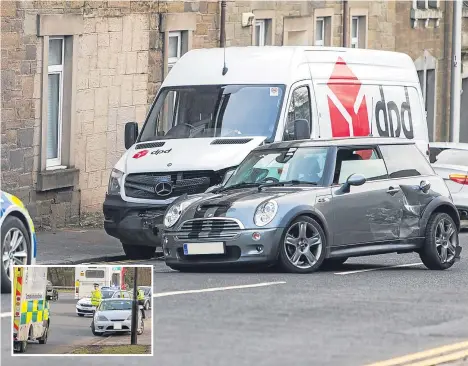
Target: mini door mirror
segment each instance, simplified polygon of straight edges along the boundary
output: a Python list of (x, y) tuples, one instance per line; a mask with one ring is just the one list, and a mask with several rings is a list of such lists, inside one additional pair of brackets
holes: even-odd
[(296, 140), (300, 140), (309, 139), (310, 137), (310, 128), (309, 123), (310, 122), (305, 119), (298, 119), (294, 121), (294, 139)]
[(422, 180), (420, 183), (420, 189), (423, 193), (427, 193), (430, 190), (431, 186), (430, 182), (425, 180)]
[(125, 126), (125, 148), (128, 149), (136, 142), (138, 135), (138, 124), (135, 122), (127, 122)]
[(359, 186), (363, 185), (366, 181), (366, 179), (363, 175), (359, 174), (353, 174), (348, 177), (347, 182), (350, 186)]

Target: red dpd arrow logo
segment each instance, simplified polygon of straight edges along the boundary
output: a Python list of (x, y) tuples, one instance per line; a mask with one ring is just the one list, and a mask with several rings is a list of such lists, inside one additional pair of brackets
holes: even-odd
[(133, 158), (136, 159), (140, 158), (148, 154), (148, 150), (144, 150), (140, 151), (133, 155)]

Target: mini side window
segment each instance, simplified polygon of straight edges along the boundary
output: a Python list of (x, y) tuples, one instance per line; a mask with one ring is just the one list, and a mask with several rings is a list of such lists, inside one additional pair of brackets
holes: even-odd
[(285, 128), (283, 140), (285, 141), (294, 140), (294, 121), (298, 119), (303, 119), (307, 120), (309, 124), (310, 130), (312, 130), (311, 123), (311, 106), (309, 88), (308, 86), (300, 86), (293, 91), (288, 110), (287, 120)]
[(380, 148), (387, 167), (390, 178), (402, 178), (429, 175), (434, 175), (432, 168), (427, 160), (417, 147), (416, 145), (382, 145)]
[(353, 174), (359, 174), (364, 176), (369, 181), (387, 179), (388, 175), (384, 161), (379, 155), (375, 148), (356, 148), (346, 149), (340, 148), (337, 153), (337, 158), (335, 170), (334, 184), (341, 184), (345, 183), (349, 176)]

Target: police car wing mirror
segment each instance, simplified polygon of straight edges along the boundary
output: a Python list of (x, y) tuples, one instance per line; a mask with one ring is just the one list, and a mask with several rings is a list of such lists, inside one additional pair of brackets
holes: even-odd
[(138, 126), (137, 122), (127, 122), (125, 125), (125, 148), (128, 149), (136, 142), (138, 135)]
[(310, 128), (308, 120), (304, 119), (296, 119), (294, 122), (294, 140), (300, 140), (309, 139), (310, 137)]

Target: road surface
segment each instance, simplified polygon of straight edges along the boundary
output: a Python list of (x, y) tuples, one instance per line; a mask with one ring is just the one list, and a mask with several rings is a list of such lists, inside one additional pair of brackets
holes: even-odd
[[(281, 365), (360, 366), (442, 346), (468, 341), (468, 234), (461, 235), (463, 249), (461, 261), (447, 271), (429, 271), (422, 266), (416, 254), (386, 255), (352, 259), (338, 271), (317, 273), (310, 275), (295, 275), (271, 272), (253, 273), (197, 273), (185, 274), (171, 271), (160, 261), (144, 261), (154, 265), (154, 353), (157, 358), (93, 358), (93, 364), (136, 365), (153, 365), (156, 359), (159, 365), (215, 365), (219, 366), (250, 365)], [(64, 358), (35, 358), (38, 365), (59, 364)], [(2, 317), (2, 335), (4, 339), (9, 335), (9, 319)], [(10, 300), (2, 295), (2, 312), (7, 311)], [(84, 361), (78, 359), (67, 359), (67, 366), (78, 365)], [(9, 353), (9, 346), (2, 341), (2, 355)], [(15, 365), (26, 366), (28, 359), (17, 361)], [(2, 361), (11, 362), (11, 356), (2, 356)], [(462, 350), (468, 355), (468, 342)], [(457, 366), (468, 363), (459, 360)]]

